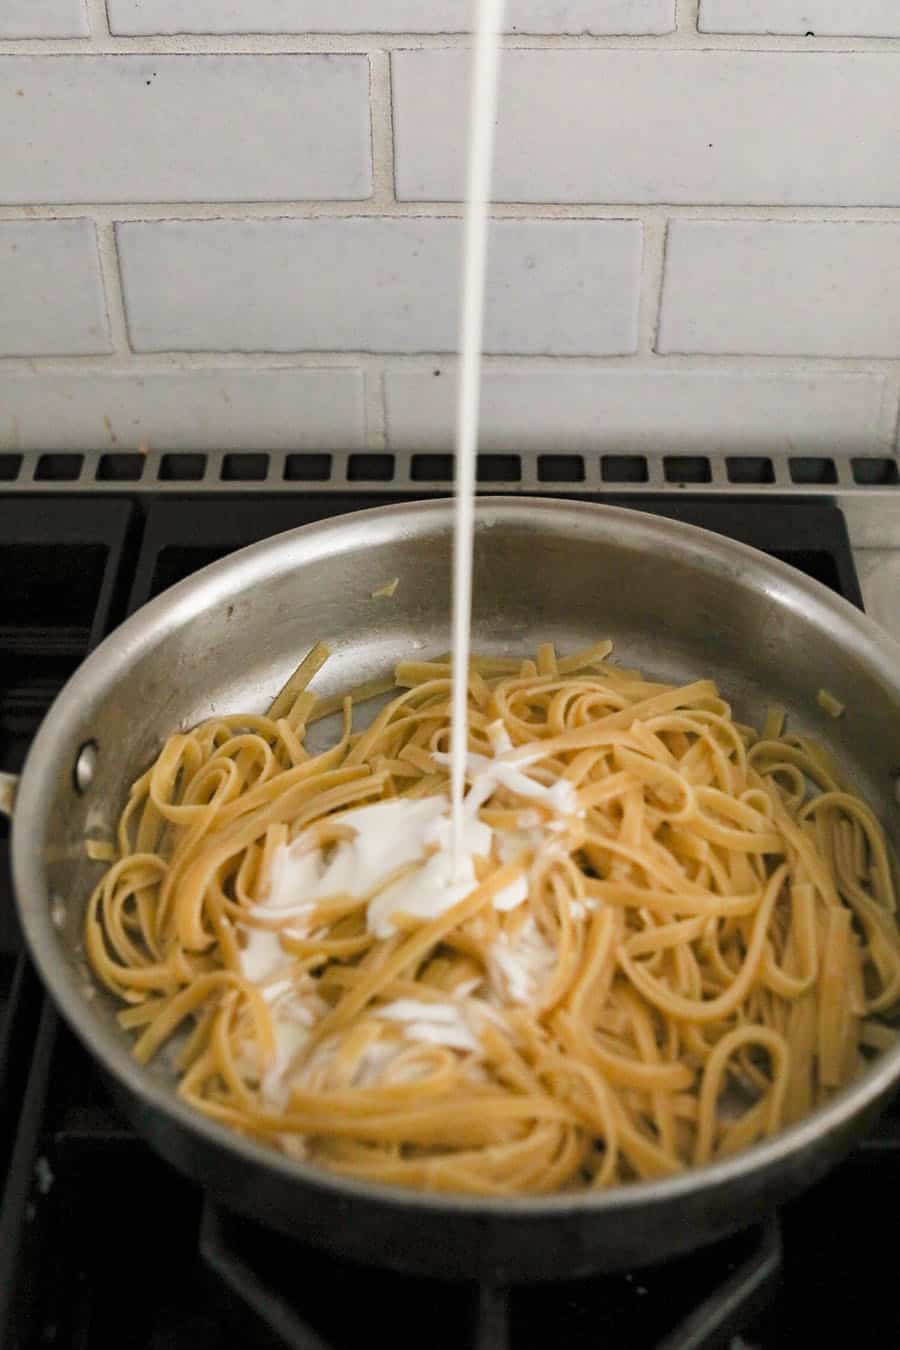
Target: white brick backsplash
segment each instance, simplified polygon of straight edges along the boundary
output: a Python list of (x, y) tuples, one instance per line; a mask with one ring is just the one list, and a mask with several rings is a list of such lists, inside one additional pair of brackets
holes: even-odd
[(367, 60), (364, 56), (230, 55), (63, 56), (0, 57), (0, 123), (5, 141), (0, 169), (0, 202), (61, 202), (231, 201), (366, 197), (372, 189)]
[(900, 356), (900, 225), (869, 223), (790, 223), (752, 220), (736, 222), (676, 221), (669, 228), (658, 347), (661, 352), (688, 352), (791, 355)]
[(363, 373), (355, 369), (279, 370), (203, 370), (181, 372), (48, 374), (0, 374), (0, 450), (135, 450), (142, 442), (157, 451), (202, 450), (354, 449), (364, 445)]
[[(117, 34), (340, 33), (372, 32), (397, 33), (468, 31), (472, 21), (472, 0), (107, 0), (112, 31)], [(508, 0), (506, 22), (508, 31), (535, 34), (571, 33), (604, 34), (654, 34), (672, 31), (675, 21), (675, 0)]]
[(90, 35), (84, 0), (0, 0), (0, 38), (20, 39), (24, 38), (85, 37)]
[[(260, 449), (445, 449), (452, 446), (472, 0), (0, 0), (0, 448)], [(897, 443), (900, 369), (900, 0), (507, 0), (502, 82), (486, 335), (484, 447), (644, 453), (884, 453)]]
[[(457, 348), (461, 221), (446, 219), (321, 219), (127, 223), (118, 228), (130, 336), (135, 350), (284, 351), (318, 350), (391, 352), (446, 351)], [(635, 349), (641, 249), (641, 226), (629, 221), (502, 220), (493, 222), (485, 339), (488, 351), (516, 353), (585, 354), (627, 353)]]
[[(494, 197), (505, 202), (892, 204), (900, 203), (900, 177), (895, 171), (900, 140), (900, 63), (894, 55), (773, 52), (589, 50), (511, 51), (504, 56)], [(460, 50), (399, 51), (393, 55), (398, 196), (406, 200), (459, 200), (464, 184), (465, 137), (460, 134), (460, 91), (467, 87), (467, 53)]]
[[(598, 451), (607, 453), (728, 452), (758, 454), (878, 450), (883, 381), (879, 376), (813, 373), (803, 376), (709, 372), (567, 369), (562, 362), (553, 369), (488, 370), (484, 379), (480, 444), (486, 450)], [(399, 450), (448, 450), (453, 444), (456, 381), (451, 367), (436, 376), (431, 372), (389, 371), (385, 379), (389, 445)]]
[(94, 225), (88, 220), (74, 219), (62, 221), (0, 221), (0, 356), (69, 355), (98, 354), (111, 350)]
[(714, 33), (811, 34), (817, 36), (900, 36), (900, 5), (897, 0), (700, 0), (700, 31)]

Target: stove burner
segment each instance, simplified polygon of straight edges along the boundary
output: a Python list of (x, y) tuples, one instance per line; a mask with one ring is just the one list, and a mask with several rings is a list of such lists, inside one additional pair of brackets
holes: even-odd
[(623, 1345), (622, 1327), (628, 1327), (628, 1347), (645, 1350), (715, 1350), (752, 1321), (773, 1297), (782, 1264), (781, 1232), (776, 1218), (705, 1251), (642, 1271), (557, 1284), (522, 1287), (457, 1285), (362, 1268), (276, 1237), (208, 1203), (204, 1204), (200, 1241), (202, 1257), (228, 1288), (286, 1350), (355, 1350), (361, 1325), (358, 1299), (368, 1308), (390, 1309), (391, 1350), (416, 1350), (426, 1343), (430, 1350), (506, 1350), (519, 1345), (535, 1350)]

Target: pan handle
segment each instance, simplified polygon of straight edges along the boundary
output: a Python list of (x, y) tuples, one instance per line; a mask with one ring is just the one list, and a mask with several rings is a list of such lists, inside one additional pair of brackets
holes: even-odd
[(0, 815), (12, 817), (19, 780), (17, 775), (7, 772), (0, 771)]

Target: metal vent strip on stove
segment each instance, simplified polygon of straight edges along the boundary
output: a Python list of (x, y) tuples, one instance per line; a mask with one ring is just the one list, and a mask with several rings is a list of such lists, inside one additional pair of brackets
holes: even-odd
[[(531, 451), (479, 454), (477, 475), (479, 493), (561, 495), (595, 500), (686, 495), (699, 498), (773, 500), (827, 499), (842, 508), (854, 548), (900, 548), (900, 459), (887, 455), (696, 454), (665, 451), (650, 453)], [(0, 496), (21, 494), (148, 496), (307, 497), (363, 491), (376, 506), (381, 493), (394, 499), (449, 494), (453, 488), (453, 457), (449, 453), (370, 451), (165, 451), (97, 450), (81, 452), (0, 451)]]
[[(269, 492), (297, 491), (315, 484), (317, 490), (342, 490), (347, 484), (390, 487), (391, 491), (449, 490), (453, 479), (453, 456), (447, 453), (370, 451), (352, 452), (165, 452), (105, 451), (40, 453), (0, 451), (0, 491), (98, 492), (103, 491), (245, 491), (250, 487)], [(765, 492), (800, 494), (832, 487), (842, 492), (871, 489), (900, 491), (900, 460), (889, 455), (759, 455), (671, 453), (584, 453), (527, 451), (479, 454), (477, 479), (484, 489), (531, 492), (556, 486), (571, 494), (685, 488), (700, 492)]]

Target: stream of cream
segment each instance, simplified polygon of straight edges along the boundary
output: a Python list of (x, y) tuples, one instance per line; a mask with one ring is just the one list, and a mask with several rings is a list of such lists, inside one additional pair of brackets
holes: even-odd
[(467, 704), (471, 622), (475, 484), (479, 424), (485, 285), (489, 227), (490, 190), (498, 96), (504, 0), (477, 0), (469, 126), (468, 173), (465, 223), (456, 442), (452, 644), (453, 672), (451, 752), (452, 858), (455, 876), (461, 877), (464, 864), (464, 795), (468, 724)]
[[(436, 918), (468, 895), (477, 883), (475, 860), (493, 855), (503, 863), (534, 856), (557, 842), (561, 818), (577, 812), (577, 795), (567, 782), (547, 786), (527, 775), (528, 761), (507, 762), (511, 747), (501, 726), (494, 739), (494, 757), (468, 754), (468, 679), (472, 602), (474, 513), (491, 181), (505, 0), (476, 0), (463, 261), (456, 447), (452, 641), (453, 665), (450, 755), (434, 757), (450, 768), (450, 793), (419, 800), (395, 799), (352, 810), (340, 818), (355, 834), (323, 851), (308, 831), (274, 858), (269, 895), (254, 913), (271, 921), (290, 920), (280, 930), (307, 937), (314, 910), (323, 900), (343, 896), (366, 901), (367, 928), (380, 939), (395, 933), (394, 915), (404, 913), (424, 919)], [(246, 977), (261, 984), (272, 1008), (278, 1055), (263, 1084), (267, 1095), (277, 1100), (283, 1091), (286, 1068), (307, 1036), (316, 1011), (292, 999), (287, 981), (273, 978), (289, 961), (276, 930), (245, 926), (242, 965)], [(458, 1005), (401, 1000), (379, 1009), (378, 1016), (397, 1025), (406, 1038), (476, 1051), (479, 1041)], [(521, 951), (506, 943), (496, 953), (495, 974), (506, 1000), (527, 1003), (553, 957), (530, 918), (522, 927)], [(515, 831), (494, 831), (479, 819), (479, 809), (501, 785), (526, 802)], [(527, 864), (521, 874), (492, 902), (499, 911), (515, 909), (527, 899), (529, 883)]]

